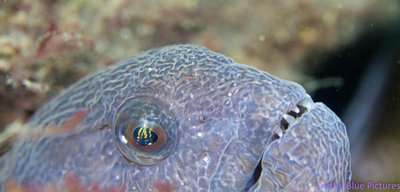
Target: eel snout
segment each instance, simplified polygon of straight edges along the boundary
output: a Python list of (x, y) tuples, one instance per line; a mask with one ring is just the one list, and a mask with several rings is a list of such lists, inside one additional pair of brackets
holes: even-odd
[[(345, 126), (337, 116), (325, 105), (321, 103), (314, 103), (309, 95), (307, 97), (296, 104), (287, 113), (282, 116), (280, 130), (275, 133), (275, 139), (267, 148), (260, 163), (261, 172), (256, 182), (248, 191), (263, 191), (263, 189), (271, 189), (271, 191), (327, 191), (331, 190), (336, 191), (347, 191), (345, 187), (345, 183), (351, 180), (350, 164), (349, 141), (347, 135)], [(326, 188), (326, 186), (335, 186), (337, 187)]]

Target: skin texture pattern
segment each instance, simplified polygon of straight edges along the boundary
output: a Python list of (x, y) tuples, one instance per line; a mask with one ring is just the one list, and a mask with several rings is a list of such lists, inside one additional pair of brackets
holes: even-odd
[(79, 81), (37, 111), (28, 123), (28, 133), (21, 134), (9, 151), (0, 158), (0, 191), (170, 191), (348, 191), (344, 186), (351, 178), (349, 143), (345, 126), (335, 114), (322, 103), (314, 103), (301, 86), (295, 83), (277, 78), (251, 67), (237, 63), (232, 59), (199, 46), (187, 45), (174, 45), (145, 52), (133, 57), (123, 60), (111, 67)]

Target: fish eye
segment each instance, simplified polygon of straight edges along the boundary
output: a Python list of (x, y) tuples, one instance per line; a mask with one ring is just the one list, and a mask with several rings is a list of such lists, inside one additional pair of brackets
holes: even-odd
[(115, 144), (122, 155), (128, 161), (141, 166), (151, 166), (156, 164), (167, 158), (174, 148), (176, 139), (176, 123), (173, 114), (158, 101), (155, 99), (144, 97), (137, 97), (125, 103), (118, 112), (115, 118), (113, 128)]

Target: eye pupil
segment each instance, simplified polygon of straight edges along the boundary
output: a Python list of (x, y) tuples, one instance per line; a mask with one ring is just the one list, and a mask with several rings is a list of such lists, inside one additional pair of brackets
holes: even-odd
[(143, 146), (148, 146), (153, 144), (157, 142), (158, 138), (157, 132), (156, 134), (153, 129), (148, 127), (140, 126), (136, 128), (135, 129), (133, 133), (133, 137), (137, 143)]

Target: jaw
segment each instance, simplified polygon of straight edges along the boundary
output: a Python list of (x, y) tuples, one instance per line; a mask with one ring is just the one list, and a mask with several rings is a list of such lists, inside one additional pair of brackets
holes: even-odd
[[(309, 97), (297, 104), (299, 110), (291, 111), (284, 115), (281, 122), (281, 130), (276, 132), (275, 139), (267, 148), (260, 163), (260, 174), (255, 184), (251, 187), (249, 191), (266, 191), (264, 190), (278, 191), (282, 190), (289, 191), (319, 191), (324, 184), (344, 184), (351, 179), (349, 141), (347, 135), (345, 126), (335, 114), (327, 107), (321, 103), (313, 103)], [(345, 191), (347, 190), (338, 188), (334, 191)]]

